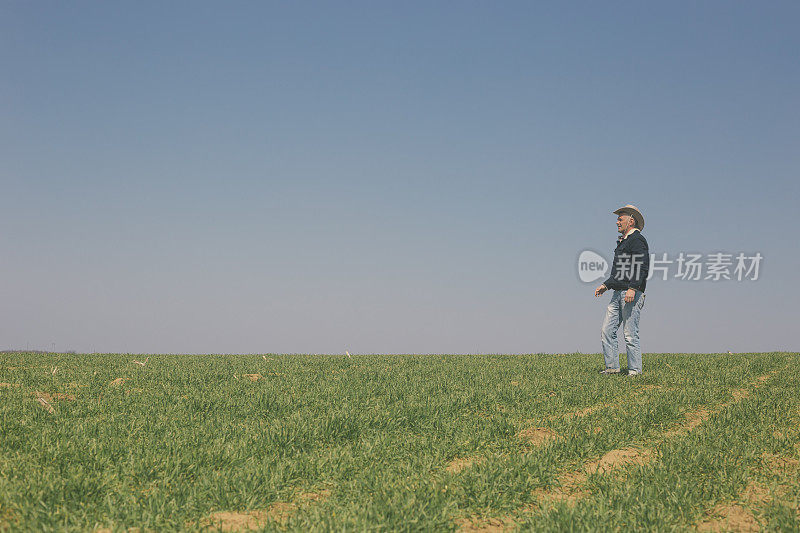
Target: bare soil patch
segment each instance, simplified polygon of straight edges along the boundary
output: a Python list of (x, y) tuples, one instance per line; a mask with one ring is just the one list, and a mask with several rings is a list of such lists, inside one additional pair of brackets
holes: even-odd
[(498, 517), (490, 518), (470, 517), (468, 518), (458, 518), (454, 520), (457, 526), (457, 531), (463, 533), (500, 533), (511, 530), (516, 528), (516, 522), (510, 517)]
[(651, 452), (634, 448), (619, 449), (612, 450), (607, 453), (599, 460), (587, 463), (585, 466), (586, 471), (591, 474), (604, 472), (632, 465), (642, 465), (648, 463), (651, 457)]
[(269, 518), (283, 525), (285, 525), (298, 508), (297, 504), (289, 502), (277, 502), (270, 505), (267, 515)]
[(124, 378), (120, 377), (115, 379), (109, 383), (109, 386), (115, 387), (120, 386), (128, 380), (128, 378)]
[(781, 473), (797, 470), (800, 465), (800, 461), (795, 458), (776, 455), (765, 452), (760, 456), (766, 465), (772, 470)]
[(573, 417), (580, 418), (587, 416), (608, 406), (604, 404), (602, 405), (597, 405), (588, 407), (574, 412), (569, 415)]
[(260, 530), (264, 528), (271, 522), (275, 522), (281, 525), (285, 525), (297, 509), (297, 504), (286, 502), (275, 502), (266, 509), (239, 512), (229, 511), (216, 512), (201, 520), (200, 525), (210, 531), (231, 532)]
[(581, 472), (570, 472), (560, 476), (559, 481), (559, 487), (554, 488), (549, 490), (545, 489), (537, 489), (533, 491), (533, 497), (542, 504), (565, 503), (569, 506), (573, 506), (581, 499), (589, 495), (589, 492), (580, 488), (586, 482), (586, 475)]
[(731, 393), (735, 402), (748, 398), (750, 396), (750, 392), (746, 389), (736, 389), (731, 392)]
[(214, 513), (201, 521), (201, 527), (207, 528), (211, 531), (221, 531), (225, 532), (236, 531), (249, 531), (261, 529), (267, 525), (270, 520), (269, 510), (255, 510), (247, 512), (239, 512), (223, 511)]
[(55, 414), (55, 409), (52, 403), (57, 400), (75, 401), (75, 396), (64, 393), (49, 393), (37, 391), (30, 394), (35, 397), (37, 402), (41, 408), (51, 414)]
[(748, 485), (743, 493), (744, 500), (745, 500), (752, 505), (757, 506), (764, 506), (772, 500), (772, 496), (769, 490), (765, 487), (757, 482), (751, 481)]
[(695, 429), (710, 417), (711, 413), (705, 407), (700, 409), (686, 414), (684, 423), (678, 425), (665, 433), (664, 437), (667, 438), (684, 435)]
[(308, 504), (321, 501), (327, 499), (331, 493), (329, 489), (324, 489), (318, 492), (305, 492), (298, 495), (297, 501), (301, 503)]
[(777, 371), (775, 370), (761, 376), (759, 376), (753, 384), (754, 387), (758, 388), (761, 386), (773, 376), (773, 375), (777, 373)]
[(446, 470), (449, 473), (458, 473), (462, 471), (475, 465), (485, 461), (485, 458), (476, 456), (477, 457), (455, 458), (447, 465)]
[(326, 489), (318, 492), (305, 492), (298, 495), (293, 502), (274, 502), (266, 509), (236, 512), (237, 511), (223, 511), (214, 513), (200, 521), (200, 527), (210, 531), (231, 532), (261, 530), (271, 523), (284, 527), (301, 506), (305, 507), (321, 501), (330, 496), (330, 491)]
[(652, 453), (648, 450), (632, 448), (611, 450), (598, 460), (585, 463), (581, 471), (565, 472), (559, 476), (559, 486), (552, 489), (538, 489), (533, 492), (533, 497), (542, 504), (565, 503), (570, 506), (574, 506), (581, 499), (589, 495), (588, 491), (583, 487), (587, 480), (587, 474), (600, 474), (620, 469), (627, 466), (647, 463), (652, 458)]
[(721, 504), (716, 507), (711, 514), (713, 516), (697, 525), (698, 531), (706, 531), (717, 532), (730, 531), (739, 533), (750, 532), (756, 532), (760, 530), (760, 526), (754, 516), (750, 511), (738, 504)]
[(75, 401), (76, 397), (72, 394), (55, 392), (57, 393), (49, 393), (37, 391), (31, 394), (38, 398), (42, 398), (51, 403), (55, 400), (70, 401)]
[(242, 377), (246, 378), (253, 382), (255, 382), (264, 377), (261, 374), (257, 373), (255, 374), (243, 374)]
[(534, 446), (538, 446), (557, 439), (561, 438), (559, 434), (548, 428), (539, 427), (535, 428), (529, 428), (521, 431), (518, 436)]
[(53, 406), (52, 406), (50, 402), (49, 402), (43, 398), (39, 397), (37, 397), (37, 401), (40, 406), (49, 413), (53, 415), (55, 411)]

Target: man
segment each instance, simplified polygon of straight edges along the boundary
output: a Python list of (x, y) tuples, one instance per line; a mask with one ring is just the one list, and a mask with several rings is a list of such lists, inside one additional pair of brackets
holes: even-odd
[(617, 216), (617, 229), (621, 235), (618, 239), (611, 271), (609, 278), (594, 291), (597, 298), (609, 289), (613, 291), (603, 324), (601, 336), (605, 367), (600, 373), (604, 375), (620, 374), (617, 330), (622, 324), (625, 339), (628, 363), (628, 376), (636, 376), (642, 373), (642, 359), (639, 335), (639, 320), (641, 311), (644, 305), (646, 281), (648, 276), (650, 259), (648, 244), (641, 231), (644, 227), (644, 217), (638, 208), (630, 204), (613, 211)]

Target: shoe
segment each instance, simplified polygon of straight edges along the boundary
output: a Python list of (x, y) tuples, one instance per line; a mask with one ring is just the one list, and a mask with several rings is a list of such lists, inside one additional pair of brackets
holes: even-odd
[(640, 375), (640, 372), (635, 370), (629, 370), (627, 374), (629, 376), (635, 376)]
[(620, 374), (620, 369), (607, 368), (599, 372), (602, 375)]

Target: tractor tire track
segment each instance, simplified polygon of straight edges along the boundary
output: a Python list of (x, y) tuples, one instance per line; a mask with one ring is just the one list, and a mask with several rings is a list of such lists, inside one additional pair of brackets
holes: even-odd
[(584, 462), (580, 468), (562, 471), (558, 476), (558, 485), (552, 488), (535, 490), (532, 496), (535, 501), (505, 516), (482, 518), (478, 517), (462, 518), (456, 520), (457, 530), (466, 533), (511, 531), (515, 529), (521, 521), (521, 516), (547, 512), (556, 505), (562, 503), (572, 506), (592, 494), (586, 485), (590, 475), (604, 475), (613, 474), (624, 478), (627, 474), (627, 468), (647, 465), (658, 458), (658, 448), (670, 440), (687, 436), (716, 414), (750, 397), (751, 393), (769, 381), (780, 370), (773, 370), (756, 378), (748, 384), (751, 389), (743, 388), (731, 391), (731, 398), (715, 407), (703, 407), (685, 414), (685, 420), (677, 424), (652, 441), (652, 447), (631, 447), (611, 450), (599, 458)]

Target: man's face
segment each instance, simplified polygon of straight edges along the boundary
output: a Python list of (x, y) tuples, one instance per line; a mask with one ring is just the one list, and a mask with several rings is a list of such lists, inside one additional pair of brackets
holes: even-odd
[(617, 219), (617, 226), (619, 233), (624, 234), (634, 225), (634, 221), (631, 215), (625, 214), (620, 214)]

